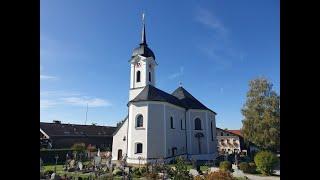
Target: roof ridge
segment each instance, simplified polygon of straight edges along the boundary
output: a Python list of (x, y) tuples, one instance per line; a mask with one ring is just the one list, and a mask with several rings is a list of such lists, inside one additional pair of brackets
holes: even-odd
[(40, 120), (40, 123), (51, 124), (64, 125), (68, 125), (83, 126), (87, 126), (88, 128), (88, 126), (103, 127), (108, 127), (115, 128), (115, 126), (111, 126), (97, 125), (90, 125), (78, 124), (64, 123), (56, 124), (58, 123), (46, 122), (41, 122)]

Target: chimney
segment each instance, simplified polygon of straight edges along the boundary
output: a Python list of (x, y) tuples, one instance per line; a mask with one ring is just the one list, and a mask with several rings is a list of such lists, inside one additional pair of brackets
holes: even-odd
[(53, 123), (57, 124), (61, 124), (61, 121), (57, 120), (53, 120)]

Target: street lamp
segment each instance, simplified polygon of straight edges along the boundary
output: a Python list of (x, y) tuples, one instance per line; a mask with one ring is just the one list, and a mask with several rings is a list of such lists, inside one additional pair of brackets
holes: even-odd
[(54, 170), (56, 174), (56, 172), (57, 161), (59, 157), (57, 154), (55, 157), (56, 162), (55, 160), (55, 167)]

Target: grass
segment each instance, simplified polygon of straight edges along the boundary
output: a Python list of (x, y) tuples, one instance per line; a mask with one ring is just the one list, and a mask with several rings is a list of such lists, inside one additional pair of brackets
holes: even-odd
[[(90, 173), (86, 173), (84, 174), (80, 172), (68, 172), (63, 170), (63, 165), (56, 165), (56, 173), (61, 176), (65, 175), (66, 174), (68, 176), (79, 177), (86, 178), (90, 176)], [(48, 166), (43, 166), (43, 170), (44, 172), (47, 171), (54, 171), (55, 165), (46, 165)], [(86, 163), (85, 161), (84, 163)]]
[[(201, 167), (200, 165), (200, 170), (203, 171), (207, 171), (209, 167), (209, 166), (202, 165)], [(187, 170), (189, 170), (193, 168), (192, 165), (187, 165)], [(170, 167), (175, 167), (176, 164), (169, 164)]]

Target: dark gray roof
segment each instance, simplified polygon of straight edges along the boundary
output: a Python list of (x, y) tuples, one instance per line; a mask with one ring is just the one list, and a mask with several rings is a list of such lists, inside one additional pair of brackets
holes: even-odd
[(153, 57), (155, 60), (155, 56), (152, 50), (148, 47), (146, 39), (145, 23), (144, 25), (143, 23), (142, 36), (141, 42), (139, 46), (140, 47), (138, 47), (133, 50), (132, 57), (134, 57), (138, 55), (140, 55), (146, 57)]
[(40, 122), (40, 129), (41, 129), (49, 136), (112, 136), (113, 133), (116, 129), (116, 127), (107, 126), (87, 125), (70, 124), (52, 123)]
[(132, 55), (132, 57), (134, 57), (138, 55), (140, 55), (146, 57), (153, 57), (155, 60), (155, 56), (153, 52), (147, 45), (148, 44), (140, 44), (140, 46), (134, 49)]
[(186, 90), (182, 87), (178, 87), (172, 94), (172, 95), (178, 98), (185, 108), (190, 109), (200, 109), (209, 110), (216, 114), (216, 113), (208, 108), (195, 98)]
[(172, 94), (169, 94), (151, 85), (147, 85), (134, 99), (129, 102), (149, 101), (157, 101), (166, 102), (188, 109), (201, 109), (208, 110), (216, 114), (216, 113), (205, 106), (201, 103), (182, 87), (177, 88)]
[(166, 102), (182, 107), (184, 107), (182, 103), (181, 103), (179, 99), (151, 85), (146, 85), (143, 90), (132, 100), (130, 102), (149, 101), (157, 101)]

